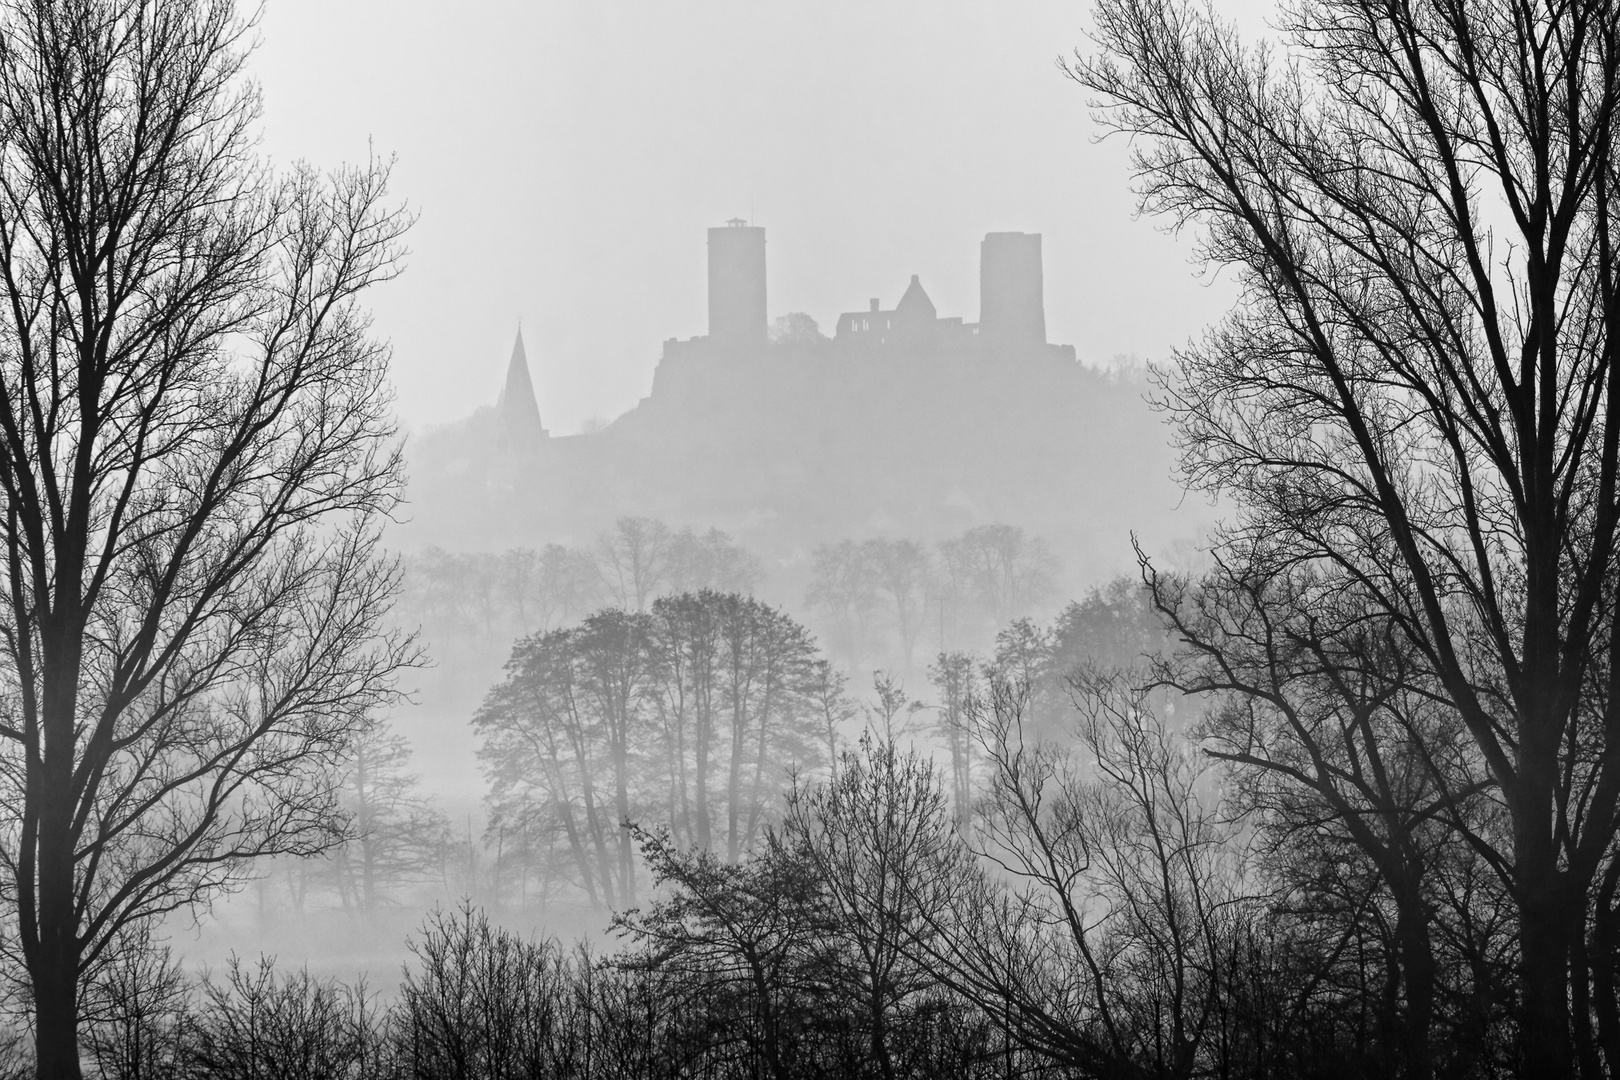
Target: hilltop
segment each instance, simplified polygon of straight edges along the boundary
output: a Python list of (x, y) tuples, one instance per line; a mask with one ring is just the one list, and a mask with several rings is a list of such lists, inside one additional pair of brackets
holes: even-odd
[(584, 540), (621, 515), (642, 515), (729, 532), (774, 565), (792, 567), (817, 543), (847, 537), (904, 536), (929, 542), (988, 521), (1017, 524), (1049, 540), (1078, 581), (1091, 581), (1127, 566), (1132, 529), (1153, 549), (1192, 536), (1208, 516), (1201, 505), (1184, 506), (1163, 424), (1142, 399), (1148, 388), (1138, 374), (1102, 372), (1076, 362), (1074, 348), (1046, 343), (1038, 234), (989, 234), (982, 249), (980, 322), (939, 317), (916, 276), (892, 311), (872, 299), (867, 310), (842, 314), (830, 338), (802, 313), (765, 322), (764, 230), (736, 223), (710, 231), (710, 334), (665, 344), (648, 397), (594, 433), (554, 437), (544, 428), (520, 334), (500, 401), (465, 420), (425, 434), (412, 446), (412, 522), (400, 533), (403, 545), (486, 550)]

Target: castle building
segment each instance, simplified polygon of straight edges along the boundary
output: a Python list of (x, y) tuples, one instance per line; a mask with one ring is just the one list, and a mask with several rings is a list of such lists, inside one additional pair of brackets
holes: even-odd
[(1015, 232), (993, 232), (987, 234), (981, 244), (979, 333), (987, 343), (1029, 345), (1046, 344), (1044, 310), (1041, 235)]
[(741, 218), (733, 218), (724, 227), (708, 229), (708, 336), (711, 344), (731, 352), (763, 347), (767, 333), (765, 234), (764, 227), (749, 226)]
[(981, 245), (980, 287), (981, 313), (979, 324), (964, 323), (960, 318), (940, 318), (915, 274), (895, 310), (882, 310), (878, 299), (871, 299), (869, 311), (842, 313), (836, 325), (836, 341), (857, 348), (889, 347), (904, 350), (927, 348), (946, 350), (1046, 347), (1040, 234), (1001, 232), (987, 234)]
[[(923, 362), (934, 356), (970, 362), (1042, 355), (1058, 361), (1075, 361), (1073, 345), (1047, 345), (1044, 311), (1041, 235), (994, 231), (982, 240), (980, 274), (981, 317), (979, 323), (965, 323), (961, 317), (942, 317), (915, 274), (893, 309), (885, 310), (875, 298), (867, 310), (840, 314), (831, 340), (814, 335), (787, 346), (857, 361), (887, 356)], [(654, 396), (684, 382), (688, 373), (710, 367), (712, 360), (746, 364), (777, 348), (768, 344), (765, 229), (735, 218), (708, 231), (708, 336), (667, 340), (654, 379)], [(495, 409), (495, 440), (504, 451), (522, 453), (535, 451), (551, 438), (542, 424), (520, 330), (514, 345), (504, 386)]]
[[(941, 318), (916, 274), (893, 309), (882, 309), (879, 299), (871, 299), (868, 310), (842, 313), (835, 324), (832, 349), (856, 355), (892, 353), (918, 356), (933, 353), (999, 357), (1050, 352), (1055, 358), (1074, 360), (1073, 346), (1047, 344), (1044, 308), (1041, 234), (992, 231), (981, 242), (980, 277), (981, 314), (979, 323), (966, 323), (959, 317)], [(743, 357), (761, 354), (768, 341), (765, 274), (765, 230), (733, 218), (725, 226), (708, 229), (709, 335), (686, 340), (666, 339), (663, 359), (685, 363), (707, 356)]]
[(909, 285), (892, 311), (881, 310), (879, 299), (872, 298), (868, 311), (841, 314), (835, 328), (836, 341), (847, 347), (867, 349), (889, 347), (914, 351), (941, 348), (958, 348), (971, 344), (977, 328), (957, 318), (939, 319), (936, 308), (922, 286), (918, 275), (912, 275)]

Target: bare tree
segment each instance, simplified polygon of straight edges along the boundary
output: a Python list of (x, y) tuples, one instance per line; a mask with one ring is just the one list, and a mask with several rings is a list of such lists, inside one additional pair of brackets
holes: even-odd
[(479, 753), (492, 777), (491, 799), (497, 812), (507, 817), (532, 814), (537, 804), (546, 807), (565, 833), (579, 883), (593, 907), (614, 906), (617, 861), (609, 853), (609, 836), (616, 834), (618, 822), (608, 822), (598, 787), (602, 772), (601, 726), (591, 710), (588, 690), (582, 683), (578, 628), (538, 634), (517, 644), (507, 665), (508, 677), (490, 691), (472, 722), (481, 739)]
[(909, 734), (910, 721), (914, 713), (923, 708), (921, 703), (910, 699), (901, 680), (888, 671), (875, 670), (872, 679), (874, 697), (870, 705), (864, 707), (867, 717), (867, 730), (876, 732), (883, 738), (890, 741), (903, 735)]
[(974, 743), (970, 708), (973, 701), (980, 696), (978, 664), (970, 654), (960, 652), (940, 653), (936, 663), (929, 668), (929, 675), (938, 696), (936, 730), (944, 739), (950, 759), (951, 790), (953, 810), (959, 827), (965, 830), (970, 820), (973, 794), (972, 771)]
[[(1435, 1009), (1437, 966), (1431, 925), (1438, 895), (1430, 878), (1444, 846), (1465, 844), (1494, 856), (1496, 841), (1470, 811), (1492, 783), (1472, 758), (1459, 717), (1407, 680), (1420, 673), (1403, 635), (1361, 602), (1356, 590), (1283, 566), (1218, 562), (1196, 587), (1148, 572), (1154, 600), (1186, 647), (1179, 656), (1156, 665), (1157, 677), (1187, 692), (1212, 696), (1212, 706), (1199, 727), (1207, 753), (1234, 766), (1234, 803), (1284, 856), (1272, 862), (1286, 877), (1325, 858), (1307, 847), (1353, 849), (1373, 874), (1361, 907), (1386, 897), (1393, 909), (1393, 956), (1388, 964), (1389, 1000), (1401, 1019), (1386, 1070), (1424, 1080), (1435, 1072), (1429, 1037)], [(1342, 930), (1356, 933), (1353, 919)]]
[(399, 903), (399, 890), (429, 879), (434, 854), (449, 824), (420, 791), (418, 777), (407, 770), (411, 751), (406, 739), (381, 724), (356, 738), (347, 753), (340, 786), (342, 805), (352, 822), (353, 836), (332, 854), (329, 866), (341, 903), (369, 916), (387, 905)]
[(861, 555), (876, 591), (880, 594), (894, 622), (904, 671), (911, 671), (917, 640), (924, 625), (930, 582), (930, 564), (926, 548), (912, 540), (871, 540), (861, 544)]
[(1355, 582), (1406, 638), (1499, 783), (1512, 828), (1504, 870), (1518, 908), (1523, 1071), (1549, 1077), (1603, 1070), (1585, 1001), (1590, 975), (1580, 963), (1596, 879), (1613, 848), (1620, 794), (1616, 679), (1620, 645), (1612, 620), (1620, 474), (1620, 393), (1616, 385), (1615, 127), (1620, 95), (1620, 12), (1611, 5), (1396, 4), (1311, 0), (1286, 12), (1278, 49), (1249, 49), (1210, 12), (1176, 0), (1105, 0), (1097, 6), (1100, 56), (1070, 69), (1096, 96), (1106, 122), (1133, 137), (1144, 205), (1200, 229), (1209, 261), (1231, 269), (1243, 292), (1238, 309), (1164, 375), (1164, 402), (1178, 422), (1187, 480), (1229, 498), (1240, 513), (1222, 543), (1269, 546)]
[(867, 652), (869, 623), (878, 603), (871, 567), (861, 546), (849, 539), (835, 544), (820, 544), (812, 554), (811, 580), (805, 598), (806, 606), (823, 614), (830, 624), (831, 652), (843, 656), (847, 668), (852, 670), (859, 666)]
[(661, 521), (642, 517), (619, 518), (612, 530), (603, 533), (596, 542), (595, 555), (603, 591), (612, 605), (642, 613), (668, 581), (673, 538), (667, 526)]
[(667, 581), (670, 593), (693, 592), (707, 589), (725, 593), (751, 593), (760, 581), (763, 571), (759, 558), (734, 542), (728, 534), (712, 528), (701, 536), (687, 527), (671, 537)]
[(808, 694), (823, 724), (830, 772), (836, 778), (841, 742), (840, 730), (858, 714), (858, 705), (847, 696), (848, 677), (823, 658), (815, 662), (808, 683)]
[(660, 599), (653, 608), (658, 674), (653, 700), (662, 732), (668, 788), (668, 823), (672, 834), (683, 846), (708, 848), (712, 841), (712, 816), (708, 778), (715, 752), (714, 740), (718, 725), (722, 678), (719, 618), (714, 605), (707, 601), (707, 594), (684, 594)]
[(1076, 727), (1083, 756), (1050, 743), (1024, 740), (1027, 687), (996, 678), (974, 704), (974, 720), (989, 775), (977, 809), (979, 829), (968, 849), (976, 858), (942, 847), (933, 879), (951, 882), (948, 905), (918, 907), (931, 932), (908, 937), (922, 965), (942, 982), (975, 1003), (1018, 1044), (1085, 1075), (1181, 1078), (1218, 1073), (1222, 993), (1235, 958), (1230, 928), (1237, 911), (1229, 836), (1198, 789), (1201, 769), (1189, 745), (1171, 735), (1121, 675), (1092, 673), (1075, 683)]
[(377, 525), (395, 504), (400, 478), (386, 385), (387, 350), (372, 340), (356, 294), (393, 274), (404, 216), (382, 203), (387, 169), (375, 165), (323, 179), (304, 169), (278, 180), (252, 158), (257, 95), (242, 78), (245, 27), (225, 0), (73, 0), (57, 4), (6, 3), (0, 14), (0, 490), (5, 567), (0, 853), (16, 912), (14, 947), (30, 981), (39, 1076), (78, 1077), (78, 986), (129, 924), (204, 900), (264, 854), (320, 852), (343, 835), (330, 769), (371, 710), (388, 700), (405, 648), (375, 636), (395, 592), (396, 572), (376, 557)]
[(638, 942), (640, 954), (625, 959), (626, 966), (666, 975), (677, 992), (691, 994), (706, 991), (711, 1002), (735, 994), (745, 1003), (745, 1013), (728, 1021), (742, 1024), (747, 1037), (759, 1044), (763, 1076), (784, 1080), (793, 1075), (791, 1058), (783, 1045), (792, 1022), (794, 1000), (802, 995), (811, 981), (806, 962), (822, 936), (817, 881), (800, 855), (769, 833), (762, 850), (743, 863), (725, 862), (709, 851), (682, 852), (671, 847), (664, 835), (641, 833), (642, 848), (656, 883), (665, 887), (667, 899), (615, 916), (614, 928)]
[(818, 764), (824, 715), (818, 702), (814, 642), (798, 622), (750, 597), (706, 592), (658, 598), (646, 614), (608, 608), (586, 618), (581, 625), (524, 639), (513, 650), (505, 679), (491, 690), (473, 721), (492, 782), (491, 803), (498, 819), (530, 826), (545, 818), (565, 837), (580, 884), (593, 906), (619, 907), (636, 902), (636, 868), (629, 827), (650, 818), (681, 836), (690, 847), (723, 849), (732, 862), (749, 850), (774, 815), (793, 769)]
[(781, 759), (784, 750), (788, 765), (805, 763), (815, 753), (816, 743), (802, 737), (810, 717), (805, 698), (816, 658), (813, 637), (791, 617), (752, 598), (730, 594), (718, 596), (722, 669), (725, 673), (722, 697), (729, 737), (726, 789), (727, 855), (734, 863), (754, 844), (766, 805), (775, 802), (787, 781), (789, 769)]
[(1050, 595), (1058, 567), (1057, 560), (1043, 540), (1028, 536), (1023, 529), (1006, 524), (981, 525), (939, 545), (941, 560), (954, 593), (997, 629), (1022, 614)]
[(837, 775), (827, 783), (793, 791), (783, 829), (821, 885), (831, 936), (839, 943), (832, 965), (868, 1031), (870, 1057), (886, 1080), (896, 1075), (890, 1042), (895, 1013), (931, 983), (916, 961), (915, 939), (925, 939), (939, 919), (919, 906), (943, 901), (944, 883), (924, 880), (939, 869), (954, 839), (946, 798), (930, 763), (913, 750), (901, 753), (888, 733), (875, 737), (870, 730), (861, 739), (858, 753), (847, 754)]
[(643, 726), (643, 704), (650, 692), (651, 656), (651, 620), (646, 615), (608, 609), (588, 617), (574, 635), (577, 684), (598, 730), (596, 738), (604, 747), (611, 794), (614, 831), (617, 838), (617, 896), (624, 904), (635, 904), (634, 846), (629, 828), (639, 815), (640, 807), (632, 802), (642, 750), (638, 736)]

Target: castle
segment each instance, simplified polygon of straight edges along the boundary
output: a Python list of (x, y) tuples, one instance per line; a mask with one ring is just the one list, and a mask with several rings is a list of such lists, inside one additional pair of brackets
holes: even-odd
[[(1047, 344), (1040, 233), (988, 232), (980, 248), (980, 322), (967, 324), (961, 317), (941, 317), (915, 274), (893, 309), (883, 310), (877, 297), (870, 300), (868, 310), (840, 314), (831, 341), (771, 341), (767, 312), (765, 229), (735, 218), (708, 231), (708, 335), (683, 340), (667, 339), (654, 381), (654, 398), (666, 390), (673, 373), (696, 362), (760, 359), (777, 346), (797, 353), (821, 351), (840, 356), (869, 358), (970, 357), (989, 360), (1036, 354), (1073, 364), (1074, 346)], [(552, 438), (542, 424), (520, 330), (494, 417), (500, 449), (521, 454), (539, 449)]]
[[(940, 318), (916, 274), (892, 311), (881, 310), (879, 299), (872, 298), (868, 311), (843, 313), (836, 322), (836, 342), (851, 349), (971, 350), (1002, 353), (1046, 344), (1040, 233), (997, 232), (987, 234), (981, 244), (980, 276), (981, 322), (972, 325), (959, 318)], [(1073, 346), (1059, 346), (1060, 353), (1073, 360)]]
[(934, 542), (979, 524), (1012, 523), (1048, 540), (1079, 574), (1127, 569), (1133, 528), (1148, 536), (1185, 536), (1196, 516), (1171, 478), (1175, 462), (1161, 423), (1144, 401), (1144, 384), (1078, 363), (1074, 347), (1047, 343), (1040, 235), (990, 232), (980, 248), (980, 309), (977, 323), (940, 315), (916, 276), (890, 309), (879, 302), (840, 315), (829, 337), (802, 314), (768, 321), (765, 230), (736, 219), (708, 231), (708, 334), (664, 343), (647, 397), (606, 425), (582, 434), (554, 435), (542, 423), (521, 334), (513, 347), (499, 401), (462, 421), (424, 434), (410, 445), (410, 520), (397, 534), (401, 545), (486, 550), (586, 542), (621, 515), (658, 517), (673, 525), (723, 529), (779, 569), (790, 599), (795, 575), (817, 543), (878, 535)]

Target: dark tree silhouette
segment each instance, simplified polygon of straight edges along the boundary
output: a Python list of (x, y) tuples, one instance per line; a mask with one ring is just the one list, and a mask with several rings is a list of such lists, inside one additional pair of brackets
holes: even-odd
[(841, 685), (818, 662), (812, 638), (790, 617), (748, 596), (704, 591), (657, 598), (645, 614), (607, 608), (566, 629), (536, 635), (516, 643), (504, 680), (492, 689), (473, 721), (493, 783), (491, 800), (499, 820), (531, 826), (544, 818), (565, 840), (581, 886), (593, 906), (627, 906), (636, 902), (636, 866), (628, 826), (646, 821), (660, 822), (685, 844), (720, 849), (734, 862), (751, 848), (778, 808), (792, 769), (820, 764), (827, 725), (842, 715)]
[(638, 952), (624, 959), (629, 966), (669, 976), (674, 992), (705, 996), (713, 1010), (729, 998), (738, 1002), (738, 1015), (727, 1020), (745, 1025), (746, 1037), (757, 1045), (763, 1073), (776, 1080), (792, 1077), (791, 1056), (784, 1047), (794, 1025), (798, 999), (815, 979), (806, 963), (822, 933), (816, 878), (799, 855), (768, 833), (760, 851), (742, 863), (725, 863), (709, 851), (682, 852), (671, 847), (663, 835), (641, 833), (642, 849), (656, 884), (668, 886), (668, 898), (615, 917), (614, 926), (638, 944)]
[(1238, 513), (1222, 544), (1279, 548), (1279, 557), (1352, 581), (1427, 670), (1433, 689), (1457, 712), (1501, 793), (1512, 831), (1504, 872), (1518, 911), (1522, 1060), (1525, 1075), (1559, 1077), (1602, 1070), (1591, 1022), (1584, 951), (1595, 886), (1613, 847), (1620, 787), (1619, 638), (1613, 631), (1620, 399), (1616, 386), (1615, 124), (1620, 95), (1620, 11), (1610, 4), (1414, 3), (1308, 0), (1282, 13), (1280, 50), (1249, 49), (1211, 11), (1175, 0), (1101, 0), (1096, 9), (1100, 56), (1073, 64), (1070, 74), (1095, 93), (1105, 123), (1132, 136), (1144, 207), (1200, 229), (1206, 258), (1234, 273), (1243, 297), (1226, 323), (1180, 357), (1164, 379), (1164, 402), (1178, 423), (1187, 480), (1230, 499)]
[(831, 781), (796, 790), (790, 798), (783, 832), (820, 884), (829, 936), (835, 942), (830, 966), (867, 1034), (870, 1057), (885, 1080), (894, 1080), (896, 1073), (892, 1043), (896, 1017), (908, 1000), (927, 989), (931, 981), (915, 962), (915, 939), (926, 937), (935, 923), (921, 907), (934, 902), (942, 905), (947, 883), (928, 880), (943, 864), (942, 854), (955, 843), (947, 803), (930, 763), (914, 750), (900, 752), (891, 738), (865, 734), (856, 753), (848, 753)]
[(387, 169), (375, 165), (322, 178), (305, 169), (277, 179), (252, 158), (257, 96), (242, 76), (247, 28), (224, 0), (72, 0), (62, 3), (6, 3), (0, 14), (0, 535), (5, 561), (0, 852), (17, 918), (6, 940), (28, 974), (40, 1077), (78, 1077), (78, 986), (130, 923), (203, 900), (261, 854), (318, 852), (342, 836), (329, 770), (371, 709), (388, 699), (403, 648), (374, 637), (395, 590), (395, 571), (375, 557), (376, 527), (394, 505), (400, 479), (385, 379), (387, 350), (372, 340), (356, 294), (393, 274), (404, 217), (382, 203)]
[[(1434, 1074), (1430, 1035), (1435, 1009), (1437, 965), (1431, 925), (1438, 893), (1429, 878), (1445, 846), (1471, 844), (1494, 854), (1495, 841), (1470, 812), (1491, 785), (1482, 771), (1474, 775), (1462, 724), (1454, 712), (1405, 680), (1422, 669), (1415, 666), (1404, 637), (1357, 596), (1300, 570), (1220, 563), (1195, 586), (1149, 573), (1152, 596), (1187, 648), (1156, 666), (1157, 678), (1179, 689), (1214, 699), (1198, 728), (1207, 754), (1233, 765), (1230, 802), (1266, 835), (1278, 877), (1311, 877), (1340, 847), (1355, 851), (1374, 874), (1361, 906), (1386, 898), (1393, 911), (1393, 948), (1386, 975), (1398, 1004), (1397, 1044), (1387, 1056), (1386, 1072), (1423, 1080)], [(1346, 921), (1342, 933), (1356, 933), (1356, 920)]]

